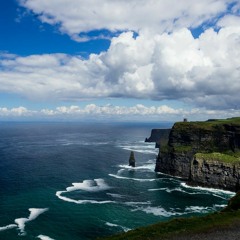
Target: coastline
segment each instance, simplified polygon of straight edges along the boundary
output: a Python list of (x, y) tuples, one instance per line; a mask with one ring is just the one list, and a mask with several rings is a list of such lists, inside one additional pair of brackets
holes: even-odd
[(240, 209), (239, 170), (240, 160), (239, 162), (240, 136), (239, 132), (240, 126), (240, 118), (220, 120), (202, 122), (198, 122), (188, 123), (190, 122), (175, 123), (168, 136), (164, 134), (162, 140), (160, 135), (166, 131), (153, 129), (150, 138), (146, 138), (146, 141), (156, 141), (156, 147), (159, 147), (159, 154), (157, 158), (155, 171), (186, 180), (189, 187), (197, 188), (201, 187), (219, 189), (219, 191), (231, 191), (236, 192), (236, 195), (230, 199), (227, 206), (223, 210), (199, 217), (181, 218), (176, 218), (167, 222), (163, 222), (129, 231), (129, 232), (105, 238), (105, 240), (155, 240), (159, 239), (178, 240), (195, 240), (200, 239), (213, 240), (240, 239)]

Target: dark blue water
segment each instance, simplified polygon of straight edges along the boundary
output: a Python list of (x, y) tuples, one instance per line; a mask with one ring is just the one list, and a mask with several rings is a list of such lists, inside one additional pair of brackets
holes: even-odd
[[(157, 153), (153, 143), (144, 143), (145, 137), (149, 137), (152, 128), (167, 127), (167, 124), (125, 124), (47, 123), (0, 123), (0, 239), (9, 240), (20, 239), (73, 240), (77, 239), (82, 240), (105, 236), (161, 221), (165, 221), (177, 217), (205, 214), (222, 208), (232, 194), (228, 192), (213, 189), (193, 188), (188, 187), (179, 179), (154, 172), (155, 160)], [(135, 153), (137, 167), (133, 169), (127, 166), (129, 156), (132, 149)]]

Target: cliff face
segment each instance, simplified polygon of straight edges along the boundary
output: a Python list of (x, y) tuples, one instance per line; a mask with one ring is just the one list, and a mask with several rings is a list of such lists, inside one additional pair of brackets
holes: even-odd
[(162, 172), (170, 175), (182, 177), (188, 180), (191, 184), (195, 184), (212, 187), (216, 187), (235, 191), (239, 190), (240, 166), (240, 118), (235, 119), (201, 122), (187, 122), (175, 123), (170, 133), (168, 142), (165, 146), (161, 146), (156, 163), (156, 171)]
[(145, 139), (145, 142), (155, 142), (156, 144), (156, 148), (159, 148), (160, 145), (166, 145), (168, 141), (169, 137), (169, 136), (171, 129), (152, 129), (150, 137)]
[(198, 185), (206, 186), (210, 187), (227, 189), (233, 191), (238, 191), (240, 188), (239, 184), (240, 174), (240, 164), (238, 163), (226, 163), (213, 160), (206, 159), (198, 154), (197, 153), (194, 157), (192, 163), (191, 161), (191, 166), (190, 177), (189, 179), (191, 184)]

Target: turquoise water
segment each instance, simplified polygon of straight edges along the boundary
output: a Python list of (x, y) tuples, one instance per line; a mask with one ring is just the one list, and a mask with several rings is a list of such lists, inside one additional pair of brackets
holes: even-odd
[[(222, 208), (233, 193), (213, 189), (195, 188), (189, 187), (179, 179), (159, 173), (154, 172), (155, 161), (157, 153), (153, 143), (145, 143), (144, 139), (149, 136), (152, 128), (169, 127), (170, 124), (107, 124), (59, 123), (0, 123), (0, 239), (6, 240), (23, 239), (64, 240), (68, 239), (75, 240), (95, 239), (97, 237), (106, 236), (156, 222), (168, 220), (172, 218), (205, 214)], [(135, 152), (136, 163), (137, 167), (133, 169), (127, 165), (131, 149)]]

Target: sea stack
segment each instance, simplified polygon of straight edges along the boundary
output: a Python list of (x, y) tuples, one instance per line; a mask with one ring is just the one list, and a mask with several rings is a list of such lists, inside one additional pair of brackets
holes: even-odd
[(134, 153), (135, 152), (131, 151), (129, 159), (129, 166), (134, 167), (135, 167), (135, 160)]

